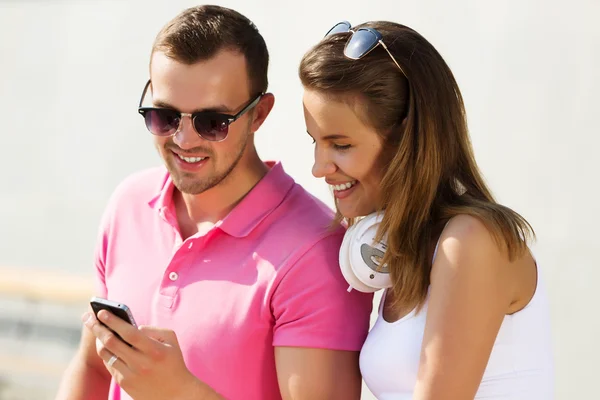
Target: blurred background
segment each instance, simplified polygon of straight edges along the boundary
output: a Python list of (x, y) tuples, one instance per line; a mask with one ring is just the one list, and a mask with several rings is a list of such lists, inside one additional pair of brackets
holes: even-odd
[[(270, 90), (276, 97), (275, 109), (257, 134), (257, 146), (264, 159), (279, 159), (294, 178), (328, 204), (333, 205), (326, 183), (311, 177), (312, 142), (305, 132), (297, 68), (300, 58), (336, 22), (347, 19), (354, 24), (375, 19), (393, 20), (414, 28), (436, 46), (454, 72), (465, 98), (473, 144), (479, 165), (498, 200), (522, 213), (532, 224), (539, 238), (532, 247), (551, 295), (557, 399), (597, 399), (597, 361), (600, 357), (598, 312), (600, 267), (597, 239), (600, 160), (596, 153), (600, 142), (596, 115), (600, 106), (600, 1), (506, 0), (502, 1), (454, 0), (303, 1), (239, 0), (214, 3), (234, 8), (252, 19), (263, 33), (271, 53)], [(135, 107), (148, 76), (148, 58), (153, 39), (164, 23), (197, 1), (75, 0), (0, 0), (0, 188), (0, 400), (53, 399), (61, 374), (79, 342), (80, 316), (92, 291), (92, 252), (100, 215), (113, 188), (129, 173), (161, 163)], [(365, 389), (364, 399), (374, 399)]]

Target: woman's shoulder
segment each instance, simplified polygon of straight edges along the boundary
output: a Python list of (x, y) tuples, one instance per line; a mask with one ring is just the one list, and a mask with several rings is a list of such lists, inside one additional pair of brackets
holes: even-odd
[(475, 216), (467, 214), (460, 214), (451, 218), (446, 224), (440, 235), (439, 241), (439, 245), (445, 244), (445, 247), (455, 251), (468, 249), (469, 251), (480, 250), (501, 250), (501, 245), (497, 243), (494, 235), (488, 224), (481, 219)]
[(459, 214), (448, 221), (439, 238), (436, 255), (433, 265), (431, 278), (433, 283), (437, 275), (442, 275), (445, 280), (449, 275), (480, 274), (502, 274), (506, 270), (505, 265), (510, 263), (509, 256), (505, 246), (499, 241), (490, 228), (483, 220), (475, 216), (466, 214)]
[(456, 216), (449, 220), (440, 237), (437, 252), (430, 275), (432, 288), (436, 286), (443, 289), (449, 285), (471, 292), (474, 287), (487, 288), (482, 295), (488, 295), (496, 293), (507, 301), (507, 313), (511, 313), (522, 309), (531, 299), (537, 287), (537, 267), (534, 259), (529, 251), (522, 252), (517, 257), (511, 258), (505, 244), (501, 242), (498, 238), (484, 221), (474, 216), (461, 214)]

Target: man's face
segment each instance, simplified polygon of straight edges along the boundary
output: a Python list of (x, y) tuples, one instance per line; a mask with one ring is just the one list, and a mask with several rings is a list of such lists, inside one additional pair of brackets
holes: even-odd
[[(226, 114), (235, 115), (257, 95), (250, 92), (245, 57), (238, 52), (223, 50), (208, 60), (189, 65), (172, 60), (160, 52), (153, 53), (150, 72), (152, 82), (149, 92), (154, 107), (163, 107), (173, 109), (183, 113), (192, 113), (200, 111), (213, 111)], [(209, 141), (203, 138), (195, 131), (190, 117), (183, 116), (178, 132), (168, 137), (154, 136), (155, 144), (169, 171), (176, 187), (183, 193), (199, 194), (221, 183), (236, 167), (243, 156), (251, 133), (250, 129), (253, 113), (252, 109), (230, 125), (225, 140), (219, 142)]]

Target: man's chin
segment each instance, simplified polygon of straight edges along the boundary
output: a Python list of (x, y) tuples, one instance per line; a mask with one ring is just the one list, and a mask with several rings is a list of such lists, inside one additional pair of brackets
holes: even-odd
[(173, 176), (172, 175), (172, 179), (175, 187), (182, 193), (194, 195), (202, 193), (205, 189), (203, 183), (193, 179), (189, 179)]

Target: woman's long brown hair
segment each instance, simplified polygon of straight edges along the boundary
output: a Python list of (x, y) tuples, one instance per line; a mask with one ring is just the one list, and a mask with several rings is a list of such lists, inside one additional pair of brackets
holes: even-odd
[(422, 36), (410, 28), (393, 22), (377, 21), (358, 26), (376, 28), (383, 36), (383, 40), (407, 76), (396, 66), (384, 49), (376, 48), (360, 60), (347, 59), (342, 53), (351, 33), (336, 34), (322, 40), (303, 57), (299, 69), (300, 80), (305, 88), (318, 91), (337, 101), (351, 102), (359, 117), (379, 132), (385, 142), (380, 167), (385, 170), (380, 187), (380, 204), (384, 217), (379, 229), (379, 238), (387, 234), (387, 249), (383, 262), (391, 266), (393, 308), (423, 305), (430, 282), (431, 262), (429, 249), (437, 227), (456, 215), (467, 214), (477, 217), (485, 224), (500, 247), (505, 249), (511, 260), (527, 250), (527, 239), (534, 236), (533, 229), (521, 215), (495, 201), (477, 166), (469, 137), (463, 100), (457, 83), (449, 67), (435, 48)]

